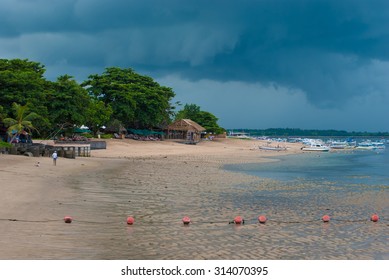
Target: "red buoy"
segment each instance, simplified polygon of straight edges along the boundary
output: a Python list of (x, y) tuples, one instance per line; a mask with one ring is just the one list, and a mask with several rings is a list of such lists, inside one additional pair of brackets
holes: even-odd
[(130, 225), (134, 224), (135, 220), (132, 216), (131, 216), (127, 218), (127, 224)]
[(330, 220), (330, 216), (328, 215), (324, 215), (322, 218), (323, 222), (329, 222)]
[(240, 216), (236, 216), (234, 219), (234, 223), (236, 224), (240, 224), (244, 223), (244, 221), (242, 217)]
[(64, 222), (67, 223), (71, 223), (72, 221), (72, 217), (68, 216), (65, 216), (64, 218)]
[(182, 221), (184, 225), (186, 225), (190, 224), (191, 221), (189, 217), (188, 216), (184, 216), (186, 217), (183, 217)]
[(373, 214), (371, 217), (371, 221), (376, 222), (378, 222), (379, 218), (380, 217), (376, 214)]
[(266, 223), (267, 219), (266, 216), (262, 215), (258, 217), (259, 224), (260, 223), (264, 223), (262, 224)]

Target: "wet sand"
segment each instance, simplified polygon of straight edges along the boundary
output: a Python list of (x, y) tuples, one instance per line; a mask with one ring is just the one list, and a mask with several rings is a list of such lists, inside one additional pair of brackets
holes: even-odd
[[(92, 151), (92, 158), (59, 159), (55, 167), (49, 158), (31, 158), (19, 156), (0, 155), (1, 196), (0, 201), (0, 259), (275, 259), (389, 259), (388, 239), (388, 221), (383, 219), (376, 223), (369, 222), (370, 210), (377, 207), (387, 214), (389, 201), (387, 189), (379, 194), (368, 191), (362, 194), (346, 194), (340, 198), (330, 193), (307, 202), (303, 185), (291, 187), (273, 181), (238, 173), (228, 172), (222, 169), (223, 164), (270, 161), (269, 156), (301, 152), (299, 144), (290, 144), (287, 152), (262, 151), (255, 148), (262, 142), (226, 139), (192, 145), (185, 145), (171, 141), (155, 142), (140, 142), (128, 140), (109, 140), (107, 150)], [(245, 225), (229, 224), (237, 214), (245, 219)], [(329, 212), (336, 218), (329, 223), (322, 223), (321, 216)], [(257, 215), (266, 215), (269, 219), (266, 224), (258, 224)], [(185, 216), (190, 216), (192, 223), (185, 227), (180, 220)], [(127, 215), (135, 217), (135, 224), (131, 226), (126, 224)], [(68, 214), (75, 220), (70, 224), (64, 224), (63, 219)], [(40, 160), (39, 168), (34, 165)]]

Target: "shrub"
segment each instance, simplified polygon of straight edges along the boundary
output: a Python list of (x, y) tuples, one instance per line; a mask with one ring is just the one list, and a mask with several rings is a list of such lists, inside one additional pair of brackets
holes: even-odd
[(94, 138), (92, 134), (90, 133), (83, 133), (81, 134), (83, 137), (90, 138)]
[(103, 139), (109, 139), (113, 138), (113, 135), (111, 134), (101, 134), (100, 138)]
[(9, 142), (5, 142), (1, 140), (0, 141), (0, 148), (5, 148), (3, 147), (7, 148), (12, 147), (12, 144), (8, 143)]

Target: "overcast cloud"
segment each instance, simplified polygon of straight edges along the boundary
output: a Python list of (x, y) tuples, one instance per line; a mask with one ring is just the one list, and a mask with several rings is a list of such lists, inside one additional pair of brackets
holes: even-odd
[(389, 0), (364, 1), (360, 0), (207, 0), (144, 0), (140, 1), (126, 0), (0, 0), (0, 53), (2, 58), (26, 58), (43, 63), (47, 70), (46, 76), (53, 80), (60, 75), (69, 74), (81, 81), (91, 74), (102, 73), (107, 66), (131, 67), (137, 72), (151, 76), (162, 84), (174, 88), (176, 99), (184, 103), (195, 103), (219, 117), (221, 125), (227, 128), (253, 128), (286, 127), (353, 130), (370, 131), (389, 131), (389, 81)]

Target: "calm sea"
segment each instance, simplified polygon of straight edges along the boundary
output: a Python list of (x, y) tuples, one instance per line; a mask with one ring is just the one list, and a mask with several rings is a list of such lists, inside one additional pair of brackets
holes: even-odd
[(242, 172), (261, 177), (273, 179), (291, 184), (304, 182), (309, 183), (321, 183), (324, 181), (329, 182), (333, 185), (342, 186), (368, 186), (372, 187), (377, 186), (389, 186), (389, 151), (385, 149), (377, 151), (349, 151), (321, 153), (319, 152), (310, 152), (278, 157), (276, 162), (261, 164), (252, 164), (230, 165), (225, 166), (225, 170)]

